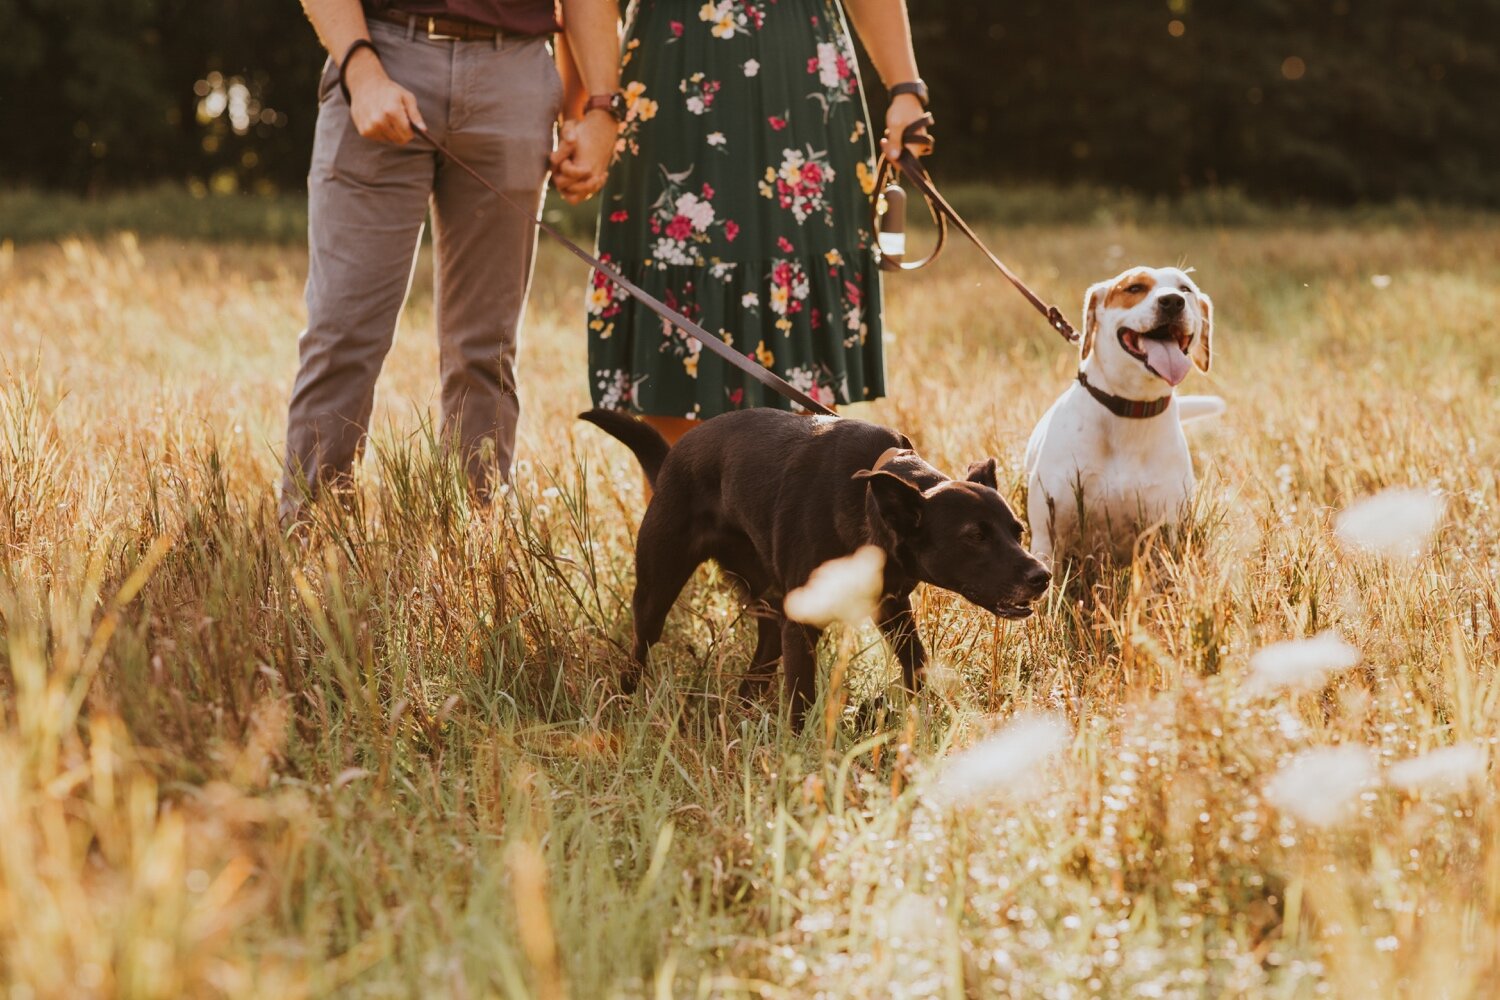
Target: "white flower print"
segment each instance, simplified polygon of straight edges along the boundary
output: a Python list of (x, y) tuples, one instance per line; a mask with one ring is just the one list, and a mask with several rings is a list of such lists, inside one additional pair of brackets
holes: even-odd
[(747, 78), (752, 78), (758, 75), (760, 67), (759, 61), (750, 58), (743, 66), (744, 74)]

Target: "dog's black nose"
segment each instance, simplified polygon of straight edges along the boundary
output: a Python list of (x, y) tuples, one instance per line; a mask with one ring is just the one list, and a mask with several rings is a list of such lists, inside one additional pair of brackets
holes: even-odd
[(1181, 294), (1173, 293), (1165, 293), (1158, 298), (1158, 307), (1162, 313), (1172, 315), (1181, 313), (1185, 304), (1184, 298)]
[(1028, 588), (1039, 594), (1047, 588), (1050, 583), (1052, 575), (1046, 567), (1038, 563), (1029, 570), (1024, 578)]

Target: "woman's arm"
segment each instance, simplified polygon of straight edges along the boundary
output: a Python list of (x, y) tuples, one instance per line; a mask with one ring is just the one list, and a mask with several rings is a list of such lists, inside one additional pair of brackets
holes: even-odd
[(589, 197), (604, 185), (618, 132), (617, 123), (608, 110), (583, 111), (589, 97), (616, 93), (619, 87), (619, 9), (617, 0), (562, 0), (565, 48), (571, 56), (569, 69), (564, 71), (565, 93), (563, 141), (552, 160), (555, 185), (566, 200), (576, 203)]
[[(897, 84), (916, 81), (920, 79), (912, 43), (906, 0), (843, 0), (855, 29), (884, 85), (889, 88)], [(915, 95), (902, 94), (892, 100), (887, 111), (882, 149), (893, 159), (900, 155), (900, 138), (908, 126), (927, 113), (921, 102)]]

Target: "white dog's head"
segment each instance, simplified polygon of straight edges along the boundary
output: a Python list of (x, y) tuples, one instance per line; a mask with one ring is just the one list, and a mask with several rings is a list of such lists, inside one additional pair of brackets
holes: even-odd
[(1159, 392), (1161, 381), (1172, 387), (1182, 382), (1190, 368), (1190, 362), (1206, 373), (1210, 367), (1213, 307), (1211, 301), (1180, 268), (1133, 267), (1110, 279), (1091, 286), (1086, 295), (1083, 312), (1083, 334), (1079, 345), (1084, 361), (1097, 354), (1095, 365), (1117, 391), (1130, 394)]

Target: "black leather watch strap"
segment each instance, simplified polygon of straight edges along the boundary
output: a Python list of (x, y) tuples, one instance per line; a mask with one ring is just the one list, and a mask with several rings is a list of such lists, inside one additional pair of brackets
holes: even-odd
[(905, 94), (916, 96), (924, 109), (929, 106), (929, 92), (926, 84), (919, 80), (898, 83), (889, 88), (889, 95), (893, 98)]

